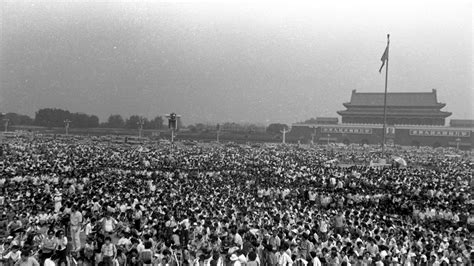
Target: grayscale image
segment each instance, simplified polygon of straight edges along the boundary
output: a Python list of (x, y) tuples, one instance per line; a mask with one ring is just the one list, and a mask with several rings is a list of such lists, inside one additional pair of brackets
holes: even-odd
[(401, 266), (473, 265), (474, 228), (473, 169), (474, 128), (473, 45), (473, 2), (468, 0), (361, 0), (315, 1), (159, 0), (4, 0), (0, 6), (0, 266), (318, 266), (322, 265)]

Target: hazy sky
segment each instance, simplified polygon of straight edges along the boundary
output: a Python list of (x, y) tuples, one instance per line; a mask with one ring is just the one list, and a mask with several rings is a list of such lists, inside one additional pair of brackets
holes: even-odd
[(384, 75), (378, 73), (387, 33), (391, 34), (389, 73), (389, 91), (430, 91), (435, 87), (438, 91), (438, 100), (447, 104), (444, 110), (453, 112), (452, 118), (472, 118), (474, 97), (472, 80), (473, 44), (472, 4), (468, 1), (329, 1), (299, 4), (280, 2), (198, 2), (177, 3), (152, 1), (4, 1), (1, 6), (0, 23), (0, 111), (33, 115), (39, 108), (54, 107), (96, 115), (103, 121), (111, 114), (118, 113), (126, 117), (136, 114), (152, 117), (172, 112), (181, 113), (185, 124), (200, 122), (257, 122), (265, 124), (276, 122), (290, 123), (318, 116), (337, 116), (336, 111), (344, 109), (342, 103), (350, 100), (351, 91), (384, 92)]

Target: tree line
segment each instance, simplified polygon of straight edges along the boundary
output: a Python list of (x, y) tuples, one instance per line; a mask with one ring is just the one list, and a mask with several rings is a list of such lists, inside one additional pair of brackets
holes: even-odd
[(137, 129), (142, 123), (143, 129), (159, 129), (163, 128), (163, 119), (160, 115), (150, 120), (147, 118), (141, 117), (138, 115), (133, 115), (125, 119), (120, 114), (113, 114), (109, 116), (106, 122), (100, 123), (99, 118), (95, 115), (90, 115), (82, 113), (71, 113), (70, 111), (53, 108), (44, 108), (36, 111), (34, 119), (28, 116), (15, 113), (0, 114), (0, 121), (5, 123), (8, 121), (8, 126), (21, 125), (25, 125), (49, 127), (64, 127), (66, 120), (70, 121), (69, 126), (72, 128), (95, 128), (99, 127), (110, 128), (124, 128)]
[[(161, 129), (165, 128), (163, 117), (157, 116), (152, 119), (145, 118), (138, 115), (132, 115), (128, 118), (124, 118), (118, 114), (113, 114), (108, 117), (107, 121), (100, 123), (99, 118), (95, 115), (90, 115), (82, 113), (71, 113), (70, 111), (54, 108), (44, 108), (37, 111), (34, 118), (28, 116), (15, 113), (8, 113), (4, 114), (0, 113), (0, 121), (6, 122), (5, 119), (8, 119), (8, 126), (25, 125), (49, 127), (64, 127), (66, 119), (72, 122), (68, 125), (72, 128), (95, 128), (99, 127), (108, 128), (120, 128), (137, 129), (142, 124), (144, 129)], [(229, 122), (218, 125), (207, 125), (200, 123), (188, 126), (189, 130), (194, 133), (216, 131), (218, 126), (221, 131), (244, 132), (265, 132), (274, 135), (280, 135), (282, 130), (288, 130), (289, 128), (287, 124), (276, 123), (270, 124), (267, 128), (253, 124), (243, 124)], [(182, 124), (180, 119), (178, 119), (178, 128), (182, 128)], [(304, 122), (316, 122), (316, 119), (313, 118)]]

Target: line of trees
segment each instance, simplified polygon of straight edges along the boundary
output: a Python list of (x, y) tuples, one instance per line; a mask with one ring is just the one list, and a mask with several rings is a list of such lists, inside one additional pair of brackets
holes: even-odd
[(129, 128), (131, 129), (138, 128), (140, 123), (142, 123), (144, 129), (163, 129), (163, 119), (161, 116), (157, 116), (151, 120), (148, 120), (148, 118), (142, 118), (137, 115), (132, 115), (127, 119), (123, 119), (121, 115), (117, 114), (109, 115), (108, 121), (102, 124), (101, 123), (101, 127), (116, 128)]
[(106, 122), (102, 123), (99, 123), (99, 118), (95, 115), (91, 115), (80, 113), (71, 113), (70, 111), (53, 108), (44, 108), (37, 111), (34, 119), (26, 115), (22, 115), (14, 113), (0, 114), (0, 121), (7, 119), (10, 126), (19, 125), (31, 125), (49, 127), (65, 127), (65, 120), (70, 120), (70, 128), (95, 128), (99, 127), (110, 128), (127, 128), (134, 129), (138, 128), (140, 123), (142, 123), (144, 129), (159, 129), (163, 128), (164, 120), (160, 115), (150, 120), (147, 118), (143, 118), (137, 115), (133, 115), (128, 118), (124, 119), (121, 115), (115, 114), (110, 115)]
[(72, 113), (66, 110), (49, 108), (45, 108), (37, 111), (35, 115), (35, 125), (39, 126), (52, 127), (64, 127), (64, 121), (67, 120), (71, 121), (70, 126), (78, 128), (94, 128), (99, 126), (99, 118), (94, 115), (90, 115), (79, 113)]
[(23, 115), (15, 113), (11, 113), (1, 114), (0, 112), (0, 120), (3, 124), (3, 120), (8, 119), (8, 124), (11, 125), (34, 125), (34, 120), (30, 117), (26, 115)]

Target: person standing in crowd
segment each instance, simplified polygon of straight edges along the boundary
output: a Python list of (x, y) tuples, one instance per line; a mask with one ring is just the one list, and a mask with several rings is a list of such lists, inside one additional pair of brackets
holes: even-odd
[(7, 266), (16, 264), (21, 258), (21, 253), (20, 246), (18, 245), (13, 245), (11, 248), (11, 250), (8, 250), (4, 251), (8, 253), (4, 254), (1, 255), (4, 255), (3, 258)]
[(58, 213), (60, 210), (62, 206), (62, 196), (58, 189), (55, 190), (54, 201), (54, 209), (55, 213)]
[(71, 209), (70, 220), (71, 236), (72, 240), (71, 242), (73, 251), (77, 251), (81, 248), (81, 244), (80, 235), (83, 219), (83, 218), (80, 207), (76, 205), (73, 205)]
[(67, 254), (68, 250), (67, 251), (68, 240), (64, 233), (62, 229), (56, 232), (56, 243), (57, 241), (56, 248), (56, 252), (57, 266), (61, 266), (63, 262), (65, 266), (69, 265), (68, 264)]
[(143, 214), (139, 204), (137, 204), (135, 205), (134, 218), (134, 229), (137, 230), (141, 230), (141, 226), (142, 214)]
[(56, 250), (57, 242), (54, 231), (50, 228), (47, 232), (47, 236), (42, 239), (42, 242), (40, 246), (41, 252), (40, 259), (40, 263), (42, 266), (44, 262), (47, 258), (51, 258)]
[(334, 223), (335, 233), (341, 235), (343, 234), (346, 221), (345, 218), (344, 213), (341, 211), (339, 211), (336, 215), (334, 219)]
[(24, 250), (21, 254), (21, 259), (18, 260), (15, 264), (15, 266), (41, 266), (35, 258), (31, 256), (31, 251), (29, 250)]
[(102, 246), (101, 250), (102, 256), (102, 261), (104, 266), (113, 266), (113, 263), (116, 258), (117, 254), (117, 250), (115, 246), (112, 242), (111, 237), (107, 236), (106, 238), (105, 236), (105, 242)]

